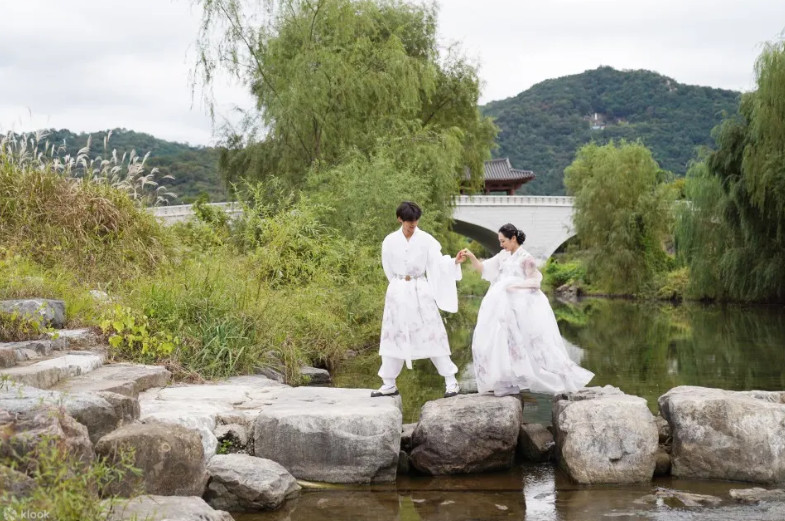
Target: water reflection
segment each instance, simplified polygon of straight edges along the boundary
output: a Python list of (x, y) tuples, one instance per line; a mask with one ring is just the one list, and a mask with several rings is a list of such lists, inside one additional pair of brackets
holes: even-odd
[(599, 299), (587, 299), (577, 305), (553, 303), (563, 337), (585, 350), (586, 355), (582, 364), (597, 374), (591, 385), (613, 384), (628, 393), (643, 396), (655, 411), (657, 398), (669, 389), (679, 385), (694, 385), (739, 390), (755, 389), (776, 390), (785, 388), (785, 376), (780, 369), (785, 361), (785, 351), (781, 347), (785, 338), (785, 312), (779, 307), (709, 306), (697, 304), (674, 305)]
[[(552, 303), (571, 357), (596, 374), (590, 385), (614, 385), (626, 392), (646, 398), (651, 409), (657, 411), (657, 398), (675, 385), (694, 385), (737, 390), (785, 390), (785, 310), (781, 307), (678, 305), (620, 300), (587, 299), (577, 304)], [(344, 492), (344, 496), (321, 493), (307, 493), (293, 505), (299, 514), (288, 517), (260, 517), (252, 519), (285, 519), (307, 521), (334, 519), (450, 521), (509, 519), (547, 521), (580, 521), (602, 519), (678, 521), (685, 520), (785, 520), (784, 504), (737, 505), (728, 498), (729, 488), (747, 488), (749, 484), (712, 481), (659, 480), (637, 486), (577, 486), (550, 464), (519, 467), (508, 473), (462, 477), (422, 478), (400, 477), (394, 490)], [(404, 370), (398, 380), (404, 407), (404, 422), (416, 422), (423, 402), (441, 397), (444, 383), (428, 360), (416, 361), (412, 372)], [(464, 390), (472, 389), (471, 335), (479, 299), (463, 299), (460, 312), (447, 320), (453, 354)], [(679, 508), (661, 504), (639, 504), (656, 486), (718, 496), (723, 502), (717, 507)], [(338, 386), (377, 388), (379, 356), (373, 353), (345, 364), (334, 380)], [(550, 424), (552, 396), (524, 393), (524, 420)], [(335, 505), (335, 512), (325, 511), (325, 505)]]

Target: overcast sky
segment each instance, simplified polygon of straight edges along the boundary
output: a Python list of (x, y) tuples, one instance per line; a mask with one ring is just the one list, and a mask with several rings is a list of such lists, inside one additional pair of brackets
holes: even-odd
[[(202, 145), (214, 144), (211, 124), (198, 95), (192, 98), (189, 76), (200, 12), (187, 0), (0, 0), (0, 131), (26, 131), (53, 127), (88, 132), (120, 127), (152, 134), (159, 138)], [(751, 90), (754, 85), (753, 66), (764, 42), (779, 39), (785, 26), (785, 0), (440, 0), (439, 32), (442, 43), (459, 41), (465, 54), (478, 63), (484, 85), (481, 103), (513, 96), (542, 80), (578, 73), (604, 65), (620, 69), (649, 69), (671, 77), (679, 82), (738, 90)], [(215, 89), (219, 115), (232, 119), (232, 107), (252, 104), (242, 87), (223, 81)]]

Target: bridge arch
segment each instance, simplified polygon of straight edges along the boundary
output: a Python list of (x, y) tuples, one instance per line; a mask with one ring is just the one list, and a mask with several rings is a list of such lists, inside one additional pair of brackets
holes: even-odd
[(498, 229), (508, 222), (523, 230), (527, 236), (524, 246), (542, 265), (562, 244), (575, 235), (573, 220), (573, 198), (562, 196), (506, 196), (480, 195), (478, 196), (460, 196), (455, 199), (455, 207), (453, 213), (454, 231), (478, 241), (490, 251), (495, 253), (500, 250), (498, 242)]

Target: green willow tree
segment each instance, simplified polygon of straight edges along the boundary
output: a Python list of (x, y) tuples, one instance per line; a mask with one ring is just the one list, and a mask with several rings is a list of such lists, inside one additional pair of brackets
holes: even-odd
[[(201, 37), (199, 71), (207, 84), (219, 68), (226, 68), (247, 84), (256, 99), (258, 113), (248, 118), (249, 128), (262, 129), (258, 136), (246, 131), (229, 139), (221, 167), (228, 181), (278, 178), (294, 189), (319, 191), (322, 204), (341, 207), (340, 216), (386, 211), (403, 196), (418, 200), (437, 225), (447, 223), (450, 198), (465, 183), (478, 187), (497, 129), (478, 109), (479, 81), (476, 68), (451, 49), (442, 56), (436, 41), (436, 10), (433, 4), (418, 5), (396, 0), (282, 0), (265, 2), (264, 18), (254, 19), (238, 0), (201, 0), (204, 15)], [(368, 203), (352, 188), (365, 185), (372, 193), (384, 189), (384, 196)]]
[(650, 289), (656, 275), (665, 269), (667, 258), (663, 245), (670, 228), (673, 191), (668, 184), (670, 174), (661, 170), (648, 149), (640, 143), (627, 143), (623, 141), (618, 144), (612, 142), (603, 146), (588, 144), (579, 149), (576, 159), (565, 171), (565, 184), (569, 192), (575, 196), (574, 222), (578, 239), (586, 254), (588, 276), (593, 283), (603, 290), (613, 293), (636, 294)]
[(710, 152), (704, 161), (693, 166), (687, 176), (686, 193), (692, 204), (681, 213), (677, 229), (678, 250), (690, 269), (690, 289), (696, 297), (752, 301), (785, 300), (785, 177), (785, 41), (766, 46), (756, 63), (757, 90), (743, 95), (737, 116), (724, 122), (715, 130), (716, 150)]

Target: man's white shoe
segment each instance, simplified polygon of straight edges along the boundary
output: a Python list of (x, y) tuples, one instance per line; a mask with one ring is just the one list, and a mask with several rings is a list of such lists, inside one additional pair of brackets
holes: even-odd
[(460, 386), (457, 382), (447, 387), (446, 391), (444, 394), (444, 398), (449, 398), (457, 395), (460, 391)]
[(371, 397), (394, 396), (400, 394), (396, 386), (391, 386), (383, 385), (377, 390), (371, 392)]

